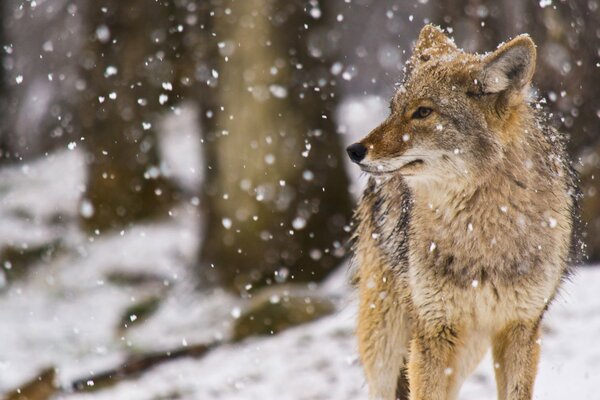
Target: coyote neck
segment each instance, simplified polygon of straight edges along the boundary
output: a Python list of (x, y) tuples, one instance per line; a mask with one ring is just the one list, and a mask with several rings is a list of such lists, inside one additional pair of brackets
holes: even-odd
[[(449, 223), (455, 218), (470, 214), (470, 218), (474, 220), (496, 216), (500, 218), (507, 215), (510, 208), (517, 211), (527, 209), (533, 204), (520, 204), (531, 202), (531, 192), (535, 192), (539, 204), (539, 196), (543, 196), (550, 191), (548, 180), (539, 175), (543, 168), (543, 161), (538, 156), (528, 153), (523, 147), (514, 142), (511, 147), (505, 151), (504, 157), (495, 164), (481, 170), (473, 171), (465, 176), (453, 177), (443, 180), (420, 181), (410, 185), (416, 208), (428, 209), (439, 216), (435, 219), (442, 218)], [(528, 193), (528, 196), (517, 196), (517, 193)]]
[[(553, 203), (559, 191), (534, 171), (540, 170), (526, 162), (517, 162), (508, 158), (485, 176), (475, 177), (469, 185), (450, 181), (414, 187), (412, 191), (414, 200), (411, 218), (410, 243), (411, 253), (420, 260), (426, 260), (446, 271), (460, 286), (466, 286), (473, 280), (480, 280), (482, 273), (507, 281), (541, 267), (541, 253), (548, 250), (549, 237), (557, 235), (561, 229), (569, 229), (568, 214), (557, 210)], [(444, 260), (453, 260), (452, 265), (443, 266)], [(527, 168), (528, 172), (523, 174), (522, 168)]]

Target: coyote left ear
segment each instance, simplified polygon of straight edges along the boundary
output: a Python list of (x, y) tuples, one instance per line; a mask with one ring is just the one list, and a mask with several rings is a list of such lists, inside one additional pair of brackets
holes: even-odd
[(499, 47), (496, 51), (485, 57), (483, 61), (484, 65), (481, 77), (481, 82), (484, 93), (497, 93), (511, 89), (519, 91), (530, 84), (533, 75), (535, 70), (536, 58), (536, 52), (535, 45), (531, 38), (527, 35), (521, 35)]

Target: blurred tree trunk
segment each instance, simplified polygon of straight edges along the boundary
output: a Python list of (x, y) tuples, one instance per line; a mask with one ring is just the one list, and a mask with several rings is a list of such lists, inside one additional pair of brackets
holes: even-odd
[(2, 73), (4, 78), (2, 88), (2, 133), (0, 139), (0, 147), (4, 149), (4, 161), (15, 162), (26, 161), (43, 156), (58, 148), (65, 148), (69, 142), (81, 137), (80, 131), (75, 134), (74, 116), (79, 105), (76, 86), (80, 79), (78, 62), (81, 54), (82, 32), (81, 4), (70, 2), (37, 2), (25, 4), (17, 0), (4, 0), (2, 4)]
[(344, 168), (342, 150), (333, 119), (336, 102), (335, 83), (329, 71), (334, 50), (326, 21), (328, 11), (308, 6), (306, 2), (277, 0), (218, 1), (205, 32), (214, 52), (212, 69), (208, 78), (208, 90), (201, 95), (207, 169), (204, 191), (204, 239), (200, 251), (200, 267), (203, 280), (237, 290), (287, 279), (301, 282), (321, 280), (336, 266), (345, 250), (344, 244), (352, 206), (348, 191), (348, 179)]
[(173, 27), (170, 21), (173, 10), (172, 2), (163, 2), (140, 0), (101, 0), (87, 5), (89, 34), (82, 58), (83, 76), (87, 86), (83, 91), (80, 112), (83, 134), (82, 145), (86, 147), (88, 158), (88, 180), (81, 209), (83, 225), (89, 229), (119, 228), (139, 219), (155, 216), (167, 216), (167, 210), (173, 199), (174, 191), (162, 173), (157, 147), (156, 133), (153, 122), (161, 106), (167, 106), (174, 96), (173, 88), (177, 86), (172, 60), (176, 55), (176, 46), (172, 42)]
[(0, 4), (0, 49), (1, 53), (0, 58), (0, 163), (5, 162), (10, 156), (10, 149), (8, 139), (8, 131), (7, 122), (8, 118), (7, 113), (9, 93), (8, 92), (8, 85), (6, 79), (6, 58), (7, 56), (4, 47), (6, 44), (5, 25), (6, 4), (2, 1)]

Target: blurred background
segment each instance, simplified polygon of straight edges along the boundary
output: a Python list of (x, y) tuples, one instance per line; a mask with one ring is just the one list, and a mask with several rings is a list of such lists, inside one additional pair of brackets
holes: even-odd
[[(0, 4), (0, 390), (5, 399), (361, 399), (367, 395), (353, 336), (356, 307), (348, 270), (350, 216), (365, 179), (347, 162), (343, 148), (375, 127), (387, 115), (387, 106), (421, 26), (430, 22), (443, 26), (465, 51), (486, 52), (519, 33), (528, 32), (538, 45), (535, 92), (555, 125), (569, 135), (569, 149), (581, 177), (584, 236), (588, 258), (555, 304), (546, 320), (543, 357), (535, 397), (547, 399), (596, 399), (600, 389), (600, 349), (595, 343), (600, 331), (600, 270), (592, 265), (600, 261), (600, 68), (600, 3), (596, 0), (309, 0), (3, 0)], [(461, 398), (495, 399), (491, 360), (486, 360), (464, 387)]]

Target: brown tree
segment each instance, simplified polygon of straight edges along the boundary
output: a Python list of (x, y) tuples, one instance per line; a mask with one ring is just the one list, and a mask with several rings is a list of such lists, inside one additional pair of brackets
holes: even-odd
[(204, 189), (204, 238), (200, 251), (201, 274), (205, 282), (215, 281), (226, 287), (242, 290), (252, 285), (268, 283), (274, 280), (319, 281), (336, 266), (343, 253), (351, 209), (351, 200), (347, 191), (348, 180), (343, 163), (343, 153), (333, 119), (336, 102), (336, 83), (329, 72), (336, 42), (328, 28), (328, 11), (301, 1), (265, 0), (227, 1), (214, 1), (205, 31), (213, 62), (207, 71), (208, 88), (201, 95), (207, 171)]
[[(0, 138), (0, 163), (4, 162), (11, 156), (11, 150), (8, 138), (7, 115), (9, 98), (5, 67), (7, 57), (3, 51), (0, 60)], [(6, 44), (5, 25), (5, 4), (0, 4), (0, 22), (2, 25), (0, 28), (0, 49)]]
[(81, 62), (85, 84), (80, 105), (80, 115), (84, 144), (88, 158), (88, 180), (81, 209), (83, 225), (90, 229), (121, 227), (141, 218), (164, 215), (172, 201), (173, 189), (163, 175), (158, 155), (154, 120), (159, 110), (169, 105), (177, 88), (176, 70), (173, 63), (177, 56), (176, 31), (172, 23), (173, 2), (134, 0), (102, 0), (90, 3), (86, 8), (89, 31)]

